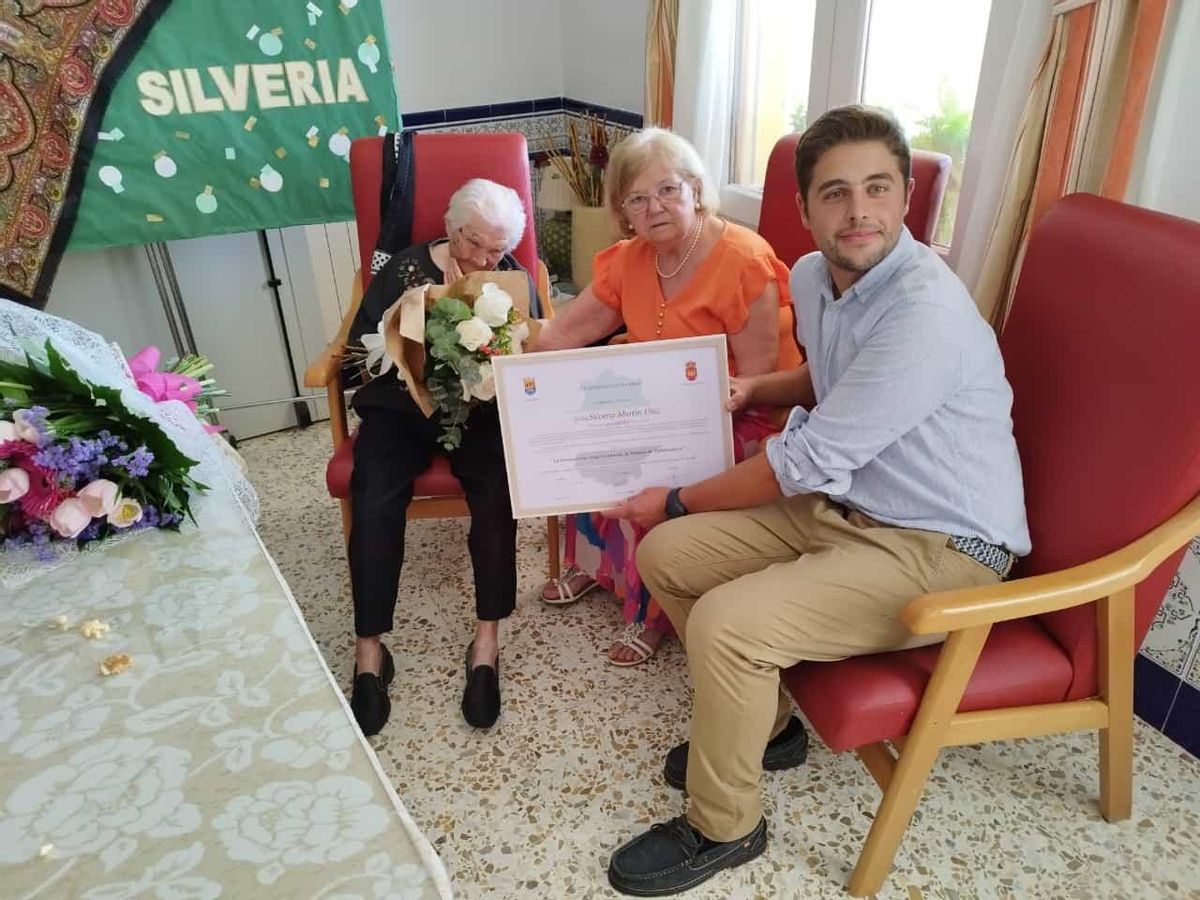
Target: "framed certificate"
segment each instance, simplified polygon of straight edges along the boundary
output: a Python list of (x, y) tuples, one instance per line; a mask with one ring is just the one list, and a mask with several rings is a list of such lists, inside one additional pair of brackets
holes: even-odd
[(720, 473), (734, 465), (731, 417), (724, 404), (729, 394), (726, 337), (720, 335), (498, 357), (492, 360), (514, 518), (524, 518), (607, 509), (648, 486), (684, 486)]

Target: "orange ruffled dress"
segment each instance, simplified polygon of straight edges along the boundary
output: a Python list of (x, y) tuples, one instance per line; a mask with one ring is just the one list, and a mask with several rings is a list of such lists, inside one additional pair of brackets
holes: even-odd
[[(624, 240), (598, 253), (594, 259), (592, 288), (599, 300), (620, 312), (631, 342), (740, 332), (747, 322), (750, 304), (774, 281), (779, 295), (779, 371), (797, 368), (803, 360), (795, 338), (794, 314), (788, 284), (789, 271), (762, 237), (746, 228), (727, 221), (723, 234), (681, 291), (666, 301), (662, 335), (656, 334), (656, 325), (663, 298), (655, 267), (654, 246), (640, 238)], [(564, 560), (567, 566), (579, 568), (621, 599), (626, 624), (642, 622), (650, 629), (669, 631), (669, 620), (647, 593), (636, 570), (635, 553), (642, 532), (627, 522), (607, 520), (596, 514), (581, 514), (567, 518)], [(779, 429), (764, 411), (751, 409), (734, 421), (735, 453), (739, 461), (756, 451), (760, 442)], [(729, 358), (730, 374), (738, 374), (731, 350)]]

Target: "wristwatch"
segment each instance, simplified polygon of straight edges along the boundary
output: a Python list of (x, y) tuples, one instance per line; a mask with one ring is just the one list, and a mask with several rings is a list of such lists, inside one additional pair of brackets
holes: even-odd
[(682, 502), (680, 498), (681, 488), (675, 487), (668, 492), (665, 502), (665, 512), (668, 518), (677, 518), (688, 514), (689, 510)]

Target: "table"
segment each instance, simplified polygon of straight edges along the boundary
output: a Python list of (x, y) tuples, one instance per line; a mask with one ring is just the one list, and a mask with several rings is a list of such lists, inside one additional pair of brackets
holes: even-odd
[[(0, 878), (4, 897), (75, 897), (102, 900), (140, 896), (200, 898), (274, 896), (324, 898), (449, 898), (452, 892), (441, 862), (408, 815), (358, 730), (279, 572), (232, 498), (198, 530), (148, 531), (97, 553), (86, 553), (0, 599)], [(117, 674), (101, 675), (104, 660), (127, 653), (133, 665)], [(110, 628), (102, 636), (86, 637), (81, 626), (93, 619)]]

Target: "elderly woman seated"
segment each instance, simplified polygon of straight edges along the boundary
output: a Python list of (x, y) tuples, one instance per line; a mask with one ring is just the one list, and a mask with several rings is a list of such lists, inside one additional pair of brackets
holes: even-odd
[[(801, 364), (788, 285), (788, 270), (758, 233), (716, 216), (716, 195), (696, 150), (683, 138), (657, 127), (628, 136), (615, 147), (606, 171), (606, 204), (627, 237), (594, 257), (593, 280), (541, 334), (532, 350), (547, 350), (585, 346), (624, 325), (632, 342), (725, 333), (728, 337), (730, 374), (742, 377), (795, 368)], [(642, 585), (634, 556), (641, 533), (627, 524), (595, 514), (568, 519), (564, 577), (544, 587), (543, 601), (558, 605), (575, 601), (600, 583), (622, 598), (626, 628), (609, 650), (609, 660), (617, 666), (637, 665), (652, 656), (671, 624)], [(733, 427), (737, 459), (756, 453), (759, 443), (782, 425), (766, 410), (754, 408), (737, 413)]]
[[(364, 735), (379, 733), (391, 713), (387, 689), (395, 673), (392, 657), (380, 637), (392, 628), (405, 546), (406, 512), (417, 476), (427, 468), (437, 447), (438, 417), (426, 418), (392, 371), (362, 386), (352, 401), (362, 421), (354, 447), (351, 492), (353, 514), (349, 548), (356, 641), (356, 654), (351, 707)], [(466, 423), (461, 445), (449, 453), (450, 468), (462, 484), (471, 516), (468, 542), (474, 573), (476, 618), (475, 636), (467, 651), (462, 711), (467, 722), (480, 729), (492, 726), (500, 714), (498, 622), (514, 610), (516, 587), (516, 524), (512, 515), (497, 410), (493, 402), (476, 405)], [(445, 218), (447, 237), (398, 252), (372, 280), (350, 332), (351, 342), (376, 329), (383, 314), (406, 290), (429, 283), (451, 283), (463, 275), (482, 270), (522, 270), (510, 253), (525, 233), (526, 218), (520, 198), (510, 188), (475, 178), (452, 195)], [(530, 298), (537, 296), (531, 280)]]

